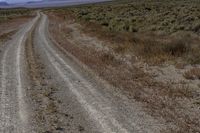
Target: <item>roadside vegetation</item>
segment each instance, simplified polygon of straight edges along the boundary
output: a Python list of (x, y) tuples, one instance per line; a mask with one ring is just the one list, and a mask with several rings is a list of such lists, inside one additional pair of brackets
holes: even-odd
[(31, 12), (32, 14), (32, 10), (28, 9), (0, 9), (0, 23), (5, 22), (9, 20), (16, 19), (14, 18), (21, 17), (27, 17), (32, 15)]
[(65, 19), (68, 19), (69, 16), (74, 18), (83, 24), (87, 27), (86, 32), (97, 35), (101, 38), (107, 39), (113, 43), (117, 43), (119, 47), (115, 49), (119, 51), (126, 51), (131, 49), (137, 56), (142, 58), (147, 62), (153, 64), (158, 64), (162, 63), (166, 61), (176, 61), (181, 56), (182, 61), (187, 63), (196, 64), (200, 63), (200, 52), (197, 52), (200, 50), (199, 37), (196, 36), (200, 34), (200, 2), (196, 0), (192, 0), (192, 2), (184, 0), (167, 0), (161, 1), (157, 0), (141, 1), (126, 0), (122, 2), (118, 1), (113, 2), (107, 4), (87, 5), (79, 7), (65, 8), (55, 10), (55, 12), (63, 13)]
[(127, 4), (124, 0), (123, 3), (117, 2), (107, 5), (93, 6), (78, 7), (71, 10), (79, 19), (83, 19), (87, 21), (98, 23), (112, 31), (122, 31), (135, 32), (160, 31), (168, 33), (172, 33), (176, 32), (180, 30), (187, 31), (191, 31), (200, 34), (200, 20), (199, 22), (200, 16), (199, 14), (200, 10), (200, 2), (193, 0), (190, 2), (183, 0), (170, 0), (158, 1), (160, 0), (147, 1), (141, 0), (143, 1), (127, 1)]
[(117, 88), (122, 88), (130, 99), (133, 99), (141, 103), (146, 107), (146, 111), (156, 118), (163, 118), (167, 124), (167, 130), (162, 132), (184, 133), (199, 132), (200, 130), (199, 102), (200, 96), (199, 84), (200, 46), (200, 2), (196, 0), (189, 1), (185, 0), (139, 0), (124, 0), (98, 4), (71, 7), (67, 8), (52, 9), (46, 10), (50, 19), (50, 25), (49, 29), (51, 34), (61, 47), (65, 49), (95, 72), (99, 76)]

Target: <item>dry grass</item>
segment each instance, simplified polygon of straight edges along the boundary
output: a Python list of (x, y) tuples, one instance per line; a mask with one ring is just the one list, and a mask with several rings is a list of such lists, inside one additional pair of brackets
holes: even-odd
[(183, 62), (187, 63), (196, 64), (200, 63), (200, 53), (198, 52), (200, 49), (200, 39), (193, 34), (194, 33), (184, 32), (179, 32), (174, 35), (163, 35), (158, 33), (152, 32), (143, 33), (111, 32), (106, 29), (102, 28), (100, 25), (92, 23), (82, 22), (83, 27), (83, 32), (90, 35), (90, 36), (94, 36), (100, 39), (106, 40), (112, 44), (115, 51), (116, 52), (120, 54), (124, 53), (128, 53), (132, 55), (136, 55), (139, 58), (150, 64), (154, 65), (163, 63), (167, 61), (172, 61), (178, 64), (177, 59), (181, 59)]
[(127, 0), (125, 1), (119, 1), (112, 3), (96, 5), (89, 5), (78, 7), (66, 8), (50, 10), (58, 16), (62, 17), (64, 21), (74, 18), (72, 19), (84, 25), (84, 32), (91, 35), (108, 41), (112, 44), (115, 50), (120, 53), (128, 52), (134, 54), (145, 61), (151, 64), (159, 64), (168, 61), (176, 61), (177, 58), (181, 58), (184, 62), (194, 64), (200, 63), (200, 52), (198, 52), (200, 49), (200, 39), (194, 35), (200, 33), (199, 15), (200, 10), (200, 5), (198, 1), (194, 0), (190, 3), (186, 1), (182, 0), (172, 1), (167, 0), (161, 2), (157, 0), (152, 0), (147, 2), (142, 0), (140, 1)]
[(200, 79), (200, 68), (193, 68), (184, 73), (184, 77), (187, 79), (195, 80), (196, 79)]
[[(176, 59), (180, 58), (184, 61), (189, 63), (191, 62), (189, 58), (187, 57), (194, 57), (193, 52), (194, 52), (192, 46), (193, 41), (191, 38), (191, 40), (187, 37), (176, 38), (174, 37), (165, 36), (165, 38), (160, 38), (160, 37), (155, 35), (155, 36), (139, 39), (142, 37), (141, 35), (137, 37), (139, 37), (137, 42), (133, 43), (132, 49), (133, 49), (135, 54), (139, 57), (142, 57), (145, 61), (146, 62), (150, 64), (158, 64), (163, 63), (167, 61), (175, 61), (176, 63)], [(199, 49), (200, 49), (199, 45), (198, 48)]]

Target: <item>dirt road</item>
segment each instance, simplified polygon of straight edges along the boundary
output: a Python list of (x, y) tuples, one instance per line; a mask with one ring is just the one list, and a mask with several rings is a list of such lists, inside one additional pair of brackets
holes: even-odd
[(65, 51), (58, 47), (48, 34), (48, 17), (42, 13), (38, 13), (36, 17), (21, 28), (12, 38), (12, 40), (8, 41), (5, 45), (1, 46), (4, 50), (0, 54), (1, 65), (0, 70), (1, 85), (0, 94), (0, 132), (7, 133), (20, 133), (37, 132), (54, 133), (61, 132), (65, 133), (72, 132), (76, 133), (81, 132), (92, 133), (96, 132), (109, 133), (115, 132), (116, 133), (152, 133), (161, 132), (164, 128), (162, 120), (156, 120), (142, 111), (140, 104), (132, 100), (131, 101), (122, 94), (119, 89), (114, 88), (102, 81), (98, 81), (96, 77), (91, 76), (78, 61), (71, 56)]

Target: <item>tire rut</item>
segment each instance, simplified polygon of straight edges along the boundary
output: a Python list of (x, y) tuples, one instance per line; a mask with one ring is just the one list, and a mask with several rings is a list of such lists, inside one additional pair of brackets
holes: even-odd
[(1, 121), (0, 122), (0, 131), (4, 133), (25, 133), (31, 131), (31, 126), (29, 125), (28, 118), (28, 107), (26, 103), (26, 83), (24, 79), (24, 61), (23, 63), (24, 57), (24, 46), (26, 38), (26, 34), (31, 30), (37, 20), (39, 16), (37, 15), (33, 20), (25, 25), (14, 35), (10, 41), (6, 42), (6, 45), (4, 53), (1, 62), (1, 92), (2, 90), (1, 96), (0, 113), (1, 111), (0, 117)]
[(59, 122), (57, 106), (59, 103), (59, 101), (53, 97), (53, 95), (56, 91), (57, 90), (55, 86), (48, 81), (51, 80), (51, 76), (48, 75), (43, 64), (39, 54), (37, 52), (34, 45), (34, 40), (35, 32), (37, 27), (35, 27), (35, 29), (30, 33), (26, 43), (26, 59), (27, 65), (28, 75), (30, 79), (31, 85), (29, 92), (28, 92), (31, 99), (31, 105), (34, 105), (32, 109), (33, 110), (33, 114), (34, 124), (36, 128), (35, 130), (38, 132), (47, 133), (52, 133), (58, 131), (62, 131), (63, 129), (59, 124)]

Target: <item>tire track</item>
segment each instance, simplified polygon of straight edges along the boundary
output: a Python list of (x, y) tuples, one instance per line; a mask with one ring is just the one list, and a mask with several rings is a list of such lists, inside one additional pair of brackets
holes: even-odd
[[(59, 126), (57, 121), (59, 121), (57, 115), (56, 105), (57, 101), (50, 96), (55, 92), (55, 88), (47, 81), (48, 79), (44, 66), (35, 48), (34, 41), (35, 32), (37, 28), (37, 27), (34, 28), (32, 32), (31, 31), (27, 40), (25, 48), (26, 53), (26, 57), (28, 76), (30, 78), (31, 90), (29, 90), (28, 94), (31, 98), (31, 102), (29, 103), (34, 106), (32, 110), (32, 119), (35, 126), (35, 131), (38, 132), (53, 132)], [(38, 27), (38, 22), (37, 25)]]
[(24, 97), (25, 96), (23, 76), (23, 70), (24, 66), (23, 61), (24, 47), (25, 41), (27, 37), (28, 32), (31, 30), (38, 19), (39, 17), (39, 13), (35, 18), (16, 33), (11, 41), (7, 42), (7, 47), (4, 53), (1, 63), (2, 64), (1, 71), (1, 88), (2, 92), (1, 99), (1, 107), (0, 111), (1, 111), (0, 119), (2, 120), (0, 123), (0, 131), (6, 133), (26, 133), (28, 130), (28, 113), (26, 110), (27, 106)]

